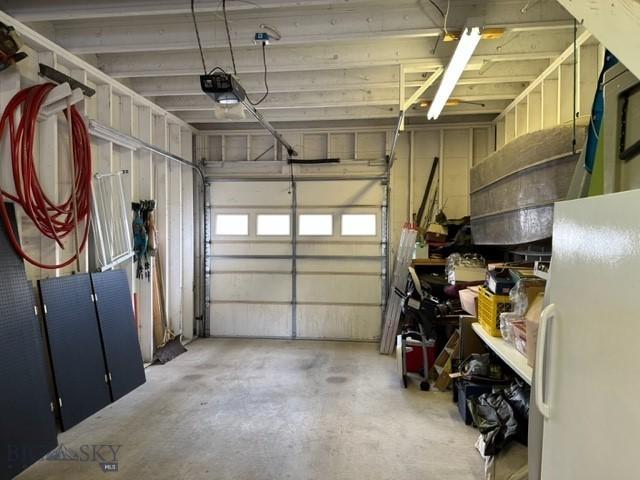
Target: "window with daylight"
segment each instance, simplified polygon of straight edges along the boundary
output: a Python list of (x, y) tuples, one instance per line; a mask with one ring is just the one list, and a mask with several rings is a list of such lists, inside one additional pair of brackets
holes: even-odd
[(257, 236), (286, 236), (290, 235), (290, 216), (286, 214), (257, 214)]
[(330, 236), (333, 232), (333, 217), (329, 214), (301, 214), (299, 217), (299, 236)]
[(376, 223), (376, 214), (343, 214), (341, 218), (341, 235), (346, 236), (374, 236), (377, 234)]
[(225, 235), (244, 236), (248, 235), (248, 214), (217, 214), (215, 224), (215, 235)]

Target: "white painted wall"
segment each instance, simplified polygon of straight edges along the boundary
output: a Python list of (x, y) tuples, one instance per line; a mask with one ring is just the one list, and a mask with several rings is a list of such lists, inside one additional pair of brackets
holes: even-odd
[[(165, 282), (167, 292), (166, 301), (172, 329), (190, 339), (193, 335), (194, 314), (193, 291), (194, 252), (193, 221), (193, 174), (192, 170), (141, 150), (134, 152), (109, 142), (92, 138), (93, 173), (106, 173), (125, 169), (129, 171), (124, 184), (126, 202), (154, 198), (157, 202)], [(87, 98), (77, 106), (89, 118), (182, 156), (187, 160), (191, 159), (192, 129), (179, 119), (155, 107), (153, 113), (148, 101), (121, 86), (114, 87), (115, 82), (107, 81), (92, 73), (92, 67), (75, 57), (65, 55), (57, 46), (54, 51), (25, 48), (29, 56), (15, 67), (0, 73), (0, 107), (3, 108), (20, 89), (44, 81), (37, 73), (37, 62), (45, 63), (85, 83), (98, 91), (92, 98)], [(70, 182), (66, 122), (60, 118), (51, 118), (39, 124), (38, 143), (35, 153), (38, 159), (40, 178), (47, 193), (54, 199), (64, 198), (69, 194)], [(136, 294), (141, 346), (145, 360), (150, 360), (153, 353), (152, 330), (152, 292), (150, 282), (135, 279), (135, 269), (130, 261), (118, 266), (128, 272), (132, 294)], [(27, 253), (39, 260), (52, 264), (68, 258), (73, 248), (73, 240), (69, 237), (64, 243), (64, 251), (42, 236), (22, 213), (19, 221), (23, 246)], [(1, 187), (8, 191), (13, 191), (8, 142), (5, 136), (0, 146)], [(46, 270), (27, 265), (28, 278), (33, 281), (43, 278), (69, 274), (76, 269), (75, 263), (62, 269)], [(82, 254), (81, 271), (89, 271), (87, 250)]]
[[(597, 86), (598, 78), (604, 59), (604, 48), (588, 32), (580, 31), (577, 42), (578, 46), (574, 54), (573, 44), (537, 78), (494, 121), (496, 136), (496, 147), (500, 148), (514, 139), (531, 132), (572, 122), (575, 116), (577, 122), (584, 124), (590, 117), (592, 105)], [(575, 109), (574, 106), (574, 81), (575, 85)]]
[(397, 151), (397, 157), (391, 173), (390, 248), (390, 259), (394, 260), (403, 224), (413, 218), (411, 214), (416, 214), (420, 205), (434, 156), (440, 157), (438, 208), (444, 207), (444, 211), (448, 218), (459, 218), (469, 215), (469, 169), (492, 151), (492, 130), (489, 125), (478, 124), (476, 125), (452, 125), (423, 129), (410, 130), (400, 135)]

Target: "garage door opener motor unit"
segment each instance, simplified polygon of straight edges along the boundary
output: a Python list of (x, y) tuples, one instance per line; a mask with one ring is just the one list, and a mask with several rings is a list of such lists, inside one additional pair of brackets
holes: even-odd
[(216, 102), (225, 105), (230, 105), (240, 103), (244, 101), (246, 97), (246, 93), (243, 88), (231, 74), (223, 73), (215, 73), (200, 76), (201, 87), (203, 91)]

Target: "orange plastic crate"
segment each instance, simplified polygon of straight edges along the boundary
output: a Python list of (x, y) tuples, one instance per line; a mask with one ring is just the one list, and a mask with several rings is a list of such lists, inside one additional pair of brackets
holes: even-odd
[(479, 288), (478, 303), (478, 320), (486, 331), (491, 335), (497, 337), (501, 337), (500, 326), (500, 313), (511, 311), (511, 305), (509, 295), (498, 295), (494, 294), (484, 287)]

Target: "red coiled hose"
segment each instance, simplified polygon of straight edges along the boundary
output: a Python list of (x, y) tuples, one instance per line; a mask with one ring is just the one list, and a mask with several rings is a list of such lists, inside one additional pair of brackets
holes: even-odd
[[(79, 252), (84, 249), (88, 237), (91, 202), (91, 147), (89, 133), (83, 118), (75, 107), (71, 107), (71, 122), (73, 137), (73, 156), (75, 176), (69, 196), (60, 204), (54, 202), (46, 195), (41, 186), (36, 169), (33, 153), (38, 114), (45, 99), (55, 86), (52, 82), (23, 89), (14, 96), (7, 106), (0, 121), (0, 140), (4, 136), (7, 123), (9, 127), (10, 143), (13, 178), (16, 192), (15, 196), (0, 188), (0, 214), (10, 241), (15, 249), (26, 261), (40, 268), (55, 269), (64, 267), (75, 261)], [(5, 205), (5, 196), (21, 206), (25, 213), (43, 235), (53, 240), (63, 249), (62, 240), (71, 233), (84, 220), (84, 228), (81, 243), (72, 257), (57, 265), (44, 264), (27, 255), (21, 247), (8, 215)], [(22, 108), (22, 114), (16, 127), (16, 116)], [(40, 152), (40, 155), (57, 155), (57, 152)], [(74, 195), (77, 215), (74, 219)], [(39, 172), (45, 176), (49, 172)]]

